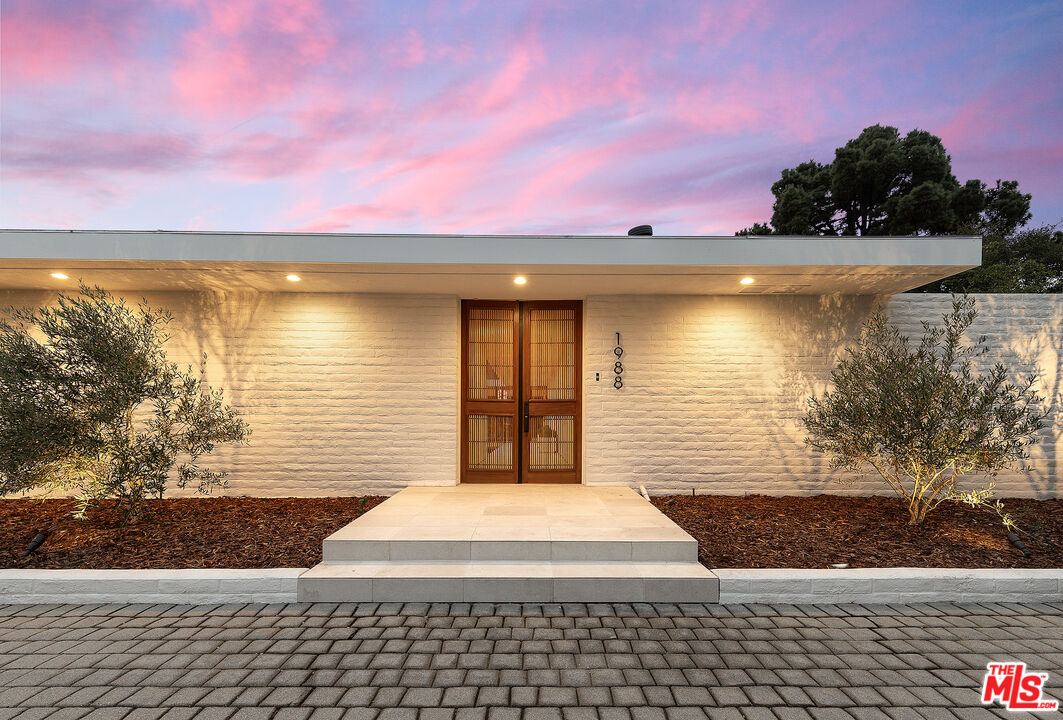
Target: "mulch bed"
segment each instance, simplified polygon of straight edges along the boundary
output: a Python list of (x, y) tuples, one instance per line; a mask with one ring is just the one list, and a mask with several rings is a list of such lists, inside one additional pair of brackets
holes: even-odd
[(1029, 559), (1009, 543), (997, 514), (952, 503), (944, 503), (932, 512), (920, 527), (907, 525), (907, 513), (899, 499), (890, 497), (848, 497), (825, 495), (810, 497), (775, 497), (756, 495), (741, 497), (704, 495), (654, 497), (653, 504), (699, 541), (699, 561), (708, 568), (825, 568), (836, 563), (847, 563), (852, 567), (1063, 568), (1063, 499), (1048, 500), (1004, 499), (1004, 504), (1019, 525), (1019, 535), (1032, 554)]
[[(92, 512), (84, 522), (70, 517), (75, 503), (66, 499), (0, 499), (0, 568), (249, 568), (310, 567), (321, 561), (323, 539), (387, 498), (381, 496), (317, 498), (197, 498), (148, 500), (148, 517), (139, 524), (123, 526), (120, 513), (109, 509)], [(25, 560), (19, 557), (38, 530), (51, 533), (42, 547)]]
[[(709, 568), (746, 567), (823, 568), (838, 562), (855, 567), (1063, 567), (1063, 500), (1004, 500), (1033, 556), (1027, 559), (1009, 543), (996, 514), (945, 503), (932, 513), (923, 526), (911, 527), (898, 500), (886, 497), (848, 497), (824, 495), (814, 497), (722, 496), (657, 496), (652, 502), (699, 541), (701, 562)], [(72, 500), (0, 499), (0, 568), (233, 568), (308, 567), (320, 562), (322, 539), (387, 498), (371, 496), (324, 498), (192, 498), (148, 501), (148, 519), (136, 525), (123, 526), (121, 516), (113, 510), (95, 511), (86, 522), (71, 518)], [(39, 529), (51, 533), (43, 546), (26, 560), (18, 556)]]

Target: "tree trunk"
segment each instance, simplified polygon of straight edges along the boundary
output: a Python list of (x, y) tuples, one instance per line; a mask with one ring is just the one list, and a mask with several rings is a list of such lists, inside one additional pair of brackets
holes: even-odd
[(914, 502), (908, 507), (910, 516), (908, 525), (920, 525), (924, 520), (930, 508), (929, 504), (917, 497)]
[[(126, 514), (126, 524), (138, 524), (143, 518), (143, 483), (138, 477), (134, 477), (129, 484), (128, 506)], [(131, 404), (126, 410), (125, 416), (127, 439), (127, 450), (131, 451), (135, 443), (136, 438), (133, 415), (134, 408)]]
[(135, 525), (140, 523), (143, 519), (143, 504), (141, 500), (131, 501), (127, 509), (126, 516), (126, 523), (130, 525)]

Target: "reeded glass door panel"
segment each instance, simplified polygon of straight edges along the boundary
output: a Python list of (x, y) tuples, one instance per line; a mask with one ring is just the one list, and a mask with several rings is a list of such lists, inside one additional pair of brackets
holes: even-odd
[(581, 305), (578, 301), (530, 301), (522, 304), (522, 349), (521, 374), (523, 429), (519, 460), (523, 482), (578, 483), (580, 476), (580, 449)]
[(516, 387), (514, 359), (516, 307), (471, 307), (468, 312), (467, 370), (468, 374), (468, 400), (514, 400)]
[(514, 483), (520, 480), (522, 426), (519, 414), (520, 378), (520, 304), (512, 301), (477, 301), (467, 300), (462, 302), (461, 431), (461, 481), (466, 482), (495, 482)]
[(575, 310), (571, 308), (550, 309), (546, 308), (532, 308), (527, 312), (528, 326), (525, 330), (529, 335), (528, 342), (530, 356), (528, 361), (530, 400), (575, 400)]
[(529, 425), (529, 451), (528, 466), (530, 471), (558, 471), (575, 469), (575, 416), (546, 416), (544, 417), (531, 417)]
[(468, 453), (467, 467), (472, 470), (503, 471), (512, 471), (514, 467), (514, 418), (505, 416), (468, 415), (467, 435)]

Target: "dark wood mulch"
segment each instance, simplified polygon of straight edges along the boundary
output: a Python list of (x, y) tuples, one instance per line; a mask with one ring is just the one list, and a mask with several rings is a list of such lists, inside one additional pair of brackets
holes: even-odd
[[(93, 512), (85, 522), (70, 517), (75, 503), (66, 499), (0, 499), (0, 568), (245, 568), (310, 567), (321, 561), (323, 539), (387, 498), (382, 496), (317, 498), (195, 498), (148, 500), (148, 518), (138, 524), (122, 526), (120, 513), (109, 509)], [(38, 530), (51, 533), (42, 547), (25, 560), (19, 557)]]
[[(1063, 567), (1063, 500), (1004, 500), (1033, 556), (1028, 559), (1008, 543), (998, 518), (993, 513), (943, 503), (921, 527), (910, 527), (898, 499), (884, 497), (847, 497), (824, 495), (813, 497), (723, 496), (658, 496), (652, 502), (698, 540), (700, 561), (708, 567), (826, 567), (837, 562), (856, 567)], [(384, 496), (321, 498), (192, 498), (148, 501), (149, 518), (137, 525), (123, 526), (117, 511), (96, 511), (86, 522), (71, 518), (72, 500), (0, 499), (0, 568), (214, 568), (309, 567), (320, 561), (322, 539), (384, 500)], [(18, 556), (39, 529), (51, 533), (43, 546), (26, 560)]]
[(1009, 543), (997, 514), (950, 503), (939, 505), (921, 526), (908, 526), (906, 511), (897, 497), (848, 497), (825, 495), (810, 497), (773, 497), (757, 495), (742, 497), (704, 495), (653, 497), (654, 504), (699, 541), (699, 560), (708, 568), (825, 568), (836, 563), (847, 563), (852, 567), (908, 567), (1029, 568), (1063, 567), (1063, 499), (1047, 500), (1005, 499), (1003, 503), (1019, 524), (1020, 536), (1033, 555), (1029, 559)]

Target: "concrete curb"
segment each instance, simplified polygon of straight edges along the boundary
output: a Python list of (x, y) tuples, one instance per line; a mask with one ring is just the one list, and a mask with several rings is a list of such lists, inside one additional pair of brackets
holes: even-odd
[(855, 568), (851, 569), (713, 569), (720, 580), (720, 604), (748, 603), (815, 604), (860, 603), (982, 602), (1063, 602), (1063, 569), (960, 569), (938, 568)]
[[(856, 569), (713, 569), (720, 581), (720, 603), (799, 604), (961, 602), (1063, 602), (1063, 569), (1020, 569), (860, 568)], [(0, 604), (160, 603), (177, 604), (259, 603), (293, 603), (297, 601), (297, 580), (306, 568), (267, 569), (63, 570), (0, 570)]]
[(70, 603), (153, 603), (188, 604), (249, 603), (291, 603), (296, 601), (298, 576), (307, 568), (278, 568), (274, 569), (157, 569), (153, 570), (121, 569), (88, 570), (76, 569), (29, 570), (0, 570), (0, 604)]

